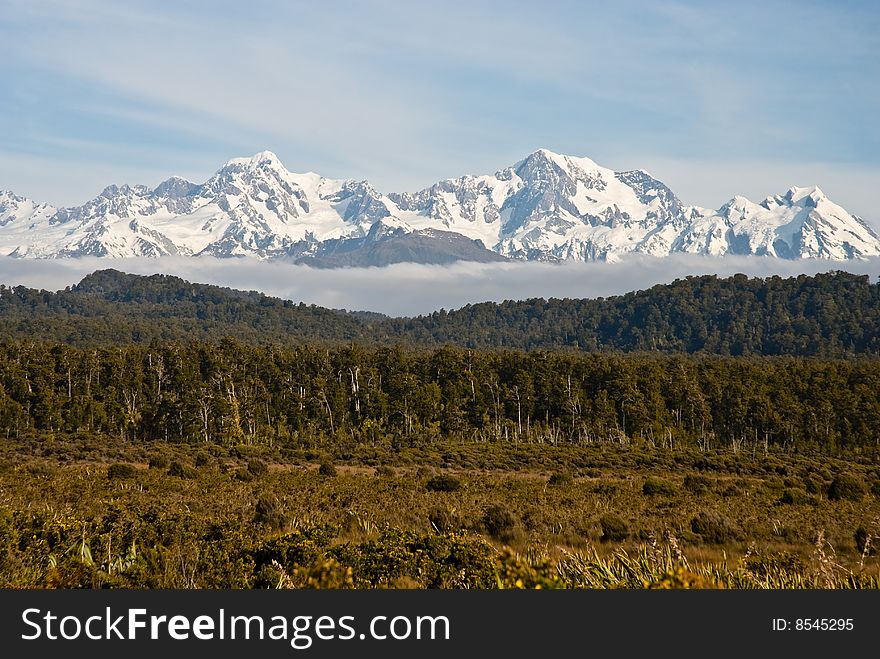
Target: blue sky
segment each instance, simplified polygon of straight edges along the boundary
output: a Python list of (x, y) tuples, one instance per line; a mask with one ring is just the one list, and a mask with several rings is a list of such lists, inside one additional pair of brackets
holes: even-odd
[(173, 173), (201, 182), (227, 159), (271, 148), (292, 171), (314, 170), (331, 177), (368, 178), (381, 190), (414, 190), (451, 175), (494, 172), (539, 147), (586, 157), (616, 169), (645, 168), (672, 187), (685, 202), (717, 207), (736, 193), (758, 199), (794, 185), (818, 184), (836, 201), (878, 225), (880, 211), (874, 204), (880, 173), (880, 2), (479, 2), (164, 2), (0, 0), (0, 187), (56, 204), (82, 203), (110, 182), (155, 184)]

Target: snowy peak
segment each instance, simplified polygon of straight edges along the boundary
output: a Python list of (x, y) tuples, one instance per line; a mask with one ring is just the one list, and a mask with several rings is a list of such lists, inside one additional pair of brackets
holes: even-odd
[(493, 174), (444, 179), (417, 192), (382, 194), (366, 181), (327, 179), (313, 172), (292, 173), (271, 150), (228, 161), (201, 185), (173, 176), (151, 189), (141, 185), (111, 185), (80, 207), (59, 209), (0, 191), (0, 253), (23, 257), (208, 255), (325, 260), (377, 264), (384, 258), (443, 259), (614, 260), (629, 252), (660, 256), (681, 252), (713, 255), (750, 254), (792, 258), (822, 258), (840, 260), (880, 255), (880, 238), (863, 221), (830, 200), (818, 187), (795, 187), (756, 203), (738, 195), (717, 210), (684, 206), (671, 189), (644, 170), (614, 171), (589, 159), (539, 149)]
[(278, 157), (274, 152), (266, 150), (249, 157), (235, 158), (229, 160), (222, 169), (229, 168), (245, 168), (254, 169), (264, 167), (286, 170)]
[(192, 196), (198, 191), (199, 186), (180, 177), (174, 176), (160, 183), (152, 192), (153, 196), (158, 197), (165, 197), (171, 199), (180, 199), (185, 197)]

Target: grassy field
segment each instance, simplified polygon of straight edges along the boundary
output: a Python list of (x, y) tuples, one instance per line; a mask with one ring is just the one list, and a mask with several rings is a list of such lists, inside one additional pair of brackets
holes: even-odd
[(799, 587), (878, 587), (880, 576), (875, 537), (880, 531), (880, 478), (871, 455), (851, 455), (849, 459), (757, 451), (700, 451), (606, 444), (575, 446), (443, 443), (335, 457), (325, 453), (242, 445), (132, 443), (96, 436), (37, 437), (4, 442), (0, 459), (0, 587), (233, 587), (691, 587), (766, 588)]

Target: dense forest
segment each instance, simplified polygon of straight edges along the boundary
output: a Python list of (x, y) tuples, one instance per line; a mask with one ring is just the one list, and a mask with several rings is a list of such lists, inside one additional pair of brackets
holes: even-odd
[(253, 345), (272, 343), (290, 347), (307, 342), (426, 346), (455, 345), (468, 348), (487, 349), (685, 352), (730, 355), (786, 355), (836, 358), (880, 354), (880, 284), (871, 284), (869, 278), (841, 272), (791, 278), (749, 278), (742, 274), (724, 280), (714, 276), (691, 277), (647, 290), (605, 299), (539, 299), (477, 304), (414, 318), (388, 318), (376, 313), (338, 311), (220, 287), (195, 284), (168, 275), (137, 276), (106, 269), (89, 275), (76, 286), (57, 292), (0, 286), (0, 335), (9, 339), (29, 339), (90, 347), (170, 341), (235, 339)]
[(97, 433), (130, 439), (234, 443), (279, 443), (300, 446), (328, 445), (343, 453), (361, 445), (427, 443), (441, 439), (487, 442), (575, 444), (647, 442), (656, 446), (792, 446), (830, 450), (875, 447), (880, 437), (880, 364), (875, 360), (823, 360), (785, 357), (759, 358), (586, 354), (558, 352), (476, 351), (451, 347), (411, 350), (400, 347), (258, 347), (227, 339), (219, 343), (169, 343), (92, 349), (24, 342), (0, 343), (0, 430), (7, 438), (33, 432)]
[(880, 353), (880, 283), (872, 285), (868, 277), (839, 272), (814, 276), (751, 278), (741, 274), (723, 280), (713, 275), (697, 276), (608, 299), (539, 299), (476, 304), (452, 312), (439, 311), (425, 317), (387, 320), (388, 334), (423, 344), (449, 343), (483, 349), (501, 346), (526, 350), (567, 347), (585, 350), (651, 351), (747, 355), (809, 355), (833, 357)]

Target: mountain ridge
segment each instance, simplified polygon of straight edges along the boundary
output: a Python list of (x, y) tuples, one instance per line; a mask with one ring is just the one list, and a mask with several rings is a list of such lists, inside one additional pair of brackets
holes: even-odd
[(190, 282), (172, 275), (140, 276), (109, 269), (93, 272), (74, 286), (55, 292), (0, 285), (0, 335), (6, 341), (58, 342), (93, 347), (175, 341), (235, 339), (252, 345), (349, 344), (439, 347), (450, 345), (479, 350), (510, 349), (534, 351), (561, 349), (594, 352), (644, 352), (693, 354), (818, 356), (827, 358), (880, 357), (880, 285), (869, 278), (840, 271), (812, 276), (752, 278), (740, 274), (725, 279), (714, 275), (694, 276), (623, 295), (604, 298), (537, 298), (480, 303), (414, 317), (394, 318), (375, 313), (325, 308), (267, 296), (261, 293)]
[(670, 188), (644, 170), (612, 171), (587, 158), (562, 155), (542, 148), (490, 175), (468, 175), (442, 180), (415, 192), (381, 194), (367, 180), (329, 179), (313, 172), (291, 173), (271, 150), (228, 161), (201, 185), (173, 176), (151, 189), (141, 185), (109, 185), (96, 197), (77, 207), (59, 208), (0, 191), (0, 254), (23, 258), (195, 256), (282, 258), (331, 267), (341, 265), (383, 265), (396, 262), (447, 263), (455, 260), (614, 261), (631, 252), (660, 257), (678, 253), (713, 255), (756, 255), (789, 259), (814, 258), (842, 261), (880, 255), (880, 237), (864, 221), (829, 199), (817, 186), (795, 187), (756, 203), (737, 195), (716, 210), (685, 205)]

